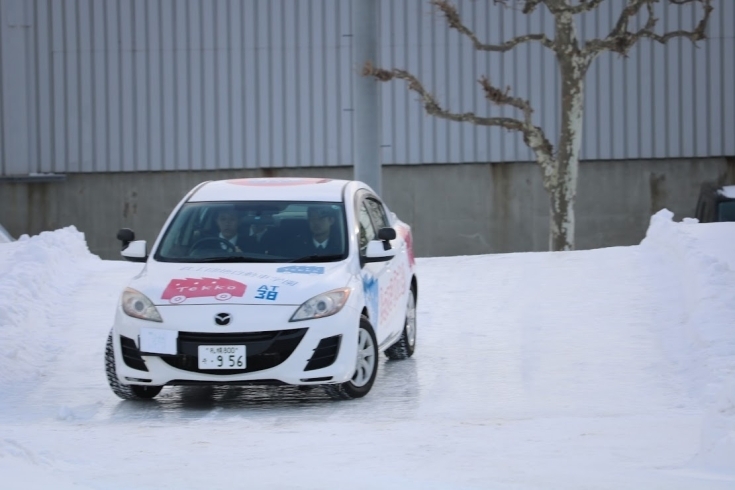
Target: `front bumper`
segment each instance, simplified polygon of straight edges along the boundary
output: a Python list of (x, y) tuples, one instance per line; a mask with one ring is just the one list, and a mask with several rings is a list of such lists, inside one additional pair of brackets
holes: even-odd
[[(295, 310), (295, 306), (255, 305), (233, 305), (225, 308), (221, 305), (178, 305), (157, 307), (163, 319), (162, 323), (141, 320), (130, 317), (118, 310), (113, 331), (113, 342), (117, 375), (121, 383), (147, 385), (210, 384), (282, 384), (305, 385), (346, 382), (354, 375), (360, 313), (348, 305), (331, 317), (290, 323), (289, 319)], [(198, 345), (245, 345), (247, 358), (245, 368), (238, 370), (204, 370), (198, 368)], [(140, 352), (140, 328), (154, 328), (177, 331), (176, 355)], [(215, 325), (214, 316), (226, 310), (233, 318), (228, 326)]]

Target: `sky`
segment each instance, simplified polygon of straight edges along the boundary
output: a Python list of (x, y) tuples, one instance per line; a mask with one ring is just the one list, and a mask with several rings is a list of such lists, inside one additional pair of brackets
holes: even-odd
[(672, 213), (664, 209), (652, 217), (646, 236), (639, 245), (582, 251), (418, 258), (418, 337), (415, 357), (405, 361), (388, 361), (381, 355), (378, 377), (370, 394), (359, 400), (334, 402), (319, 389), (304, 391), (289, 387), (168, 387), (152, 402), (121, 401), (111, 393), (104, 376), (103, 351), (121, 290), (142, 264), (100, 259), (90, 253), (83, 234), (73, 226), (0, 245), (0, 488), (78, 488), (82, 489), (173, 488), (349, 488), (454, 489), (506, 488), (623, 489), (735, 489), (735, 223), (674, 222)]

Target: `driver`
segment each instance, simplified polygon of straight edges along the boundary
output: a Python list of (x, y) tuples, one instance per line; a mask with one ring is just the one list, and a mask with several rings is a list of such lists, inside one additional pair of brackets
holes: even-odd
[[(238, 234), (239, 222), (238, 215), (233, 207), (229, 206), (218, 211), (216, 218), (216, 223), (219, 229), (219, 233), (218, 237), (231, 243), (236, 252), (242, 252), (243, 244), (245, 237), (240, 237)], [(224, 250), (228, 249), (225, 243), (220, 243), (219, 246)]]
[(303, 250), (314, 255), (333, 255), (342, 253), (342, 248), (335, 234), (336, 229), (332, 226), (335, 224), (335, 214), (329, 205), (310, 205), (307, 211), (307, 217), (309, 226), (310, 234), (303, 245)]

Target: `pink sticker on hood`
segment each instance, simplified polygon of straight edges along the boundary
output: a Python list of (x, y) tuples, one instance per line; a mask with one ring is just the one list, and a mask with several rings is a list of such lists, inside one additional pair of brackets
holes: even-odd
[(318, 178), (246, 178), (242, 179), (231, 179), (226, 182), (231, 184), (247, 186), (262, 186), (266, 187), (285, 186), (292, 186), (314, 184), (319, 184), (328, 182), (332, 179)]
[(193, 298), (212, 297), (220, 301), (224, 301), (228, 300), (234, 296), (241, 297), (245, 294), (247, 286), (242, 283), (225, 278), (196, 278), (172, 279), (162, 294), (162, 299), (168, 300), (172, 303), (177, 304), (183, 303), (186, 299)]

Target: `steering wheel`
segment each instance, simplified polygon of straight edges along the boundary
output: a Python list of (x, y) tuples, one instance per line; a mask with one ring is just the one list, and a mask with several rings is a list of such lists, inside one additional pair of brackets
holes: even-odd
[(206, 237), (198, 240), (190, 247), (190, 254), (202, 247), (202, 244), (210, 243), (213, 245), (217, 243), (225, 246), (227, 252), (233, 253), (236, 251), (235, 246), (231, 242), (220, 237)]

